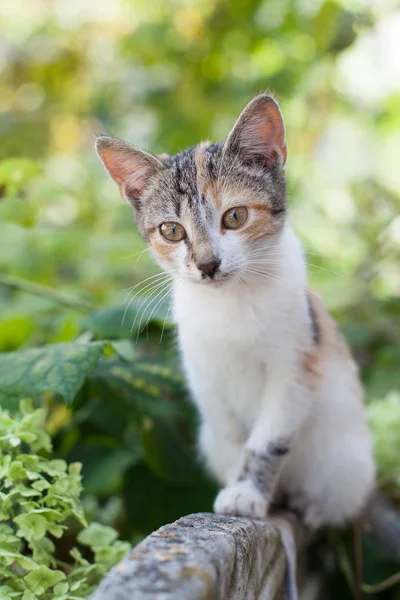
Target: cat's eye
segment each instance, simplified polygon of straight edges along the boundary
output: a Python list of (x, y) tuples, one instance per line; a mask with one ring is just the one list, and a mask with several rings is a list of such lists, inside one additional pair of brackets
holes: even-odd
[(174, 222), (165, 222), (160, 225), (160, 232), (163, 237), (169, 241), (174, 242), (178, 242), (182, 240), (186, 237), (186, 232), (183, 226), (178, 223)]
[(223, 214), (222, 220), (222, 224), (224, 228), (229, 229), (237, 229), (244, 225), (247, 220), (248, 216), (248, 212), (247, 208), (242, 206), (243, 207), (237, 207), (230, 209)]

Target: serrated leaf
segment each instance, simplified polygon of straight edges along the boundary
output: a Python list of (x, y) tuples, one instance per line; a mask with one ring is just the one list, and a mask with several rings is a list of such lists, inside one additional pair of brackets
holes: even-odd
[(44, 491), (44, 490), (49, 488), (50, 484), (45, 480), (43, 479), (41, 479), (36, 481), (32, 484), (32, 488), (33, 488), (39, 491)]
[(42, 461), (40, 464), (42, 471), (53, 477), (57, 477), (66, 473), (67, 469), (67, 464), (65, 460), (61, 459), (54, 459), (49, 461)]
[(61, 343), (34, 349), (0, 354), (0, 404), (4, 407), (15, 408), (20, 397), (37, 395), (47, 391), (59, 393), (67, 403), (71, 403), (87, 376), (95, 369), (96, 365), (106, 346), (106, 342), (92, 342), (88, 343), (73, 342), (69, 343)]
[(0, 558), (11, 558), (10, 564), (17, 562), (20, 567), (27, 570), (32, 570), (37, 568), (37, 563), (33, 560), (28, 557), (16, 552), (12, 552), (2, 548), (0, 552)]
[(86, 529), (79, 533), (77, 538), (80, 543), (88, 546), (92, 548), (102, 547), (107, 546), (112, 543), (117, 539), (117, 532), (113, 528), (96, 523), (91, 523)]
[(41, 539), (45, 535), (47, 526), (48, 524), (47, 520), (44, 516), (36, 514), (30, 514), (21, 514), (14, 518), (14, 520), (19, 526), (21, 535), (28, 541), (33, 541)]
[(61, 571), (56, 570), (52, 570), (45, 566), (41, 566), (36, 569), (30, 572), (24, 579), (30, 585), (33, 592), (38, 595), (42, 594), (49, 588), (55, 585), (66, 578), (65, 574)]

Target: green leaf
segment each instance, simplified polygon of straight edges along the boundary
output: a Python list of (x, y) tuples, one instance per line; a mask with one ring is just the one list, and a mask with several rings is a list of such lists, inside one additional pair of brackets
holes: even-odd
[(18, 525), (20, 529), (20, 534), (28, 541), (32, 541), (41, 539), (45, 535), (48, 523), (46, 518), (44, 516), (37, 514), (30, 514), (21, 514), (14, 518), (14, 520)]
[(137, 416), (161, 417), (169, 415), (179, 415), (182, 411), (182, 404), (176, 401), (184, 397), (184, 391), (182, 379), (167, 368), (142, 360), (137, 360), (130, 365), (114, 356), (100, 361), (98, 367), (90, 378), (90, 384), (96, 396), (104, 398), (104, 404), (114, 397), (112, 401), (114, 411)]
[(24, 594), (23, 595), (21, 600), (38, 600), (36, 595), (29, 591), (30, 590), (25, 590)]
[(42, 470), (50, 476), (55, 477), (65, 474), (67, 470), (67, 463), (62, 459), (54, 459), (50, 461), (42, 461), (41, 466)]
[(92, 548), (102, 547), (107, 546), (114, 542), (117, 538), (117, 532), (113, 528), (96, 523), (92, 523), (84, 530), (79, 534), (77, 539), (81, 544), (86, 545)]
[(69, 586), (67, 582), (59, 582), (61, 583), (57, 583), (54, 587), (54, 593), (58, 595), (66, 594), (68, 592), (69, 588)]
[(31, 570), (36, 569), (38, 565), (35, 561), (24, 555), (19, 553), (6, 550), (3, 547), (0, 551), (0, 558), (11, 559), (9, 564), (16, 562), (20, 567), (26, 570)]
[(95, 558), (96, 562), (100, 562), (104, 564), (109, 568), (110, 568), (120, 561), (130, 549), (130, 543), (121, 541), (117, 541), (110, 546), (106, 546), (100, 547), (95, 550)]
[(1, 585), (0, 588), (0, 600), (12, 600), (12, 598), (16, 596), (16, 594), (14, 590), (9, 586), (5, 586)]
[(93, 342), (89, 343), (71, 342), (17, 352), (0, 354), (0, 404), (4, 407), (15, 408), (20, 397), (34, 396), (47, 391), (59, 393), (67, 403), (71, 403), (87, 376), (93, 371), (106, 346), (106, 342)]
[(30, 585), (33, 592), (38, 595), (42, 594), (49, 588), (55, 585), (66, 578), (65, 574), (61, 571), (56, 570), (52, 570), (45, 566), (41, 566), (36, 569), (32, 571), (24, 578), (26, 582)]

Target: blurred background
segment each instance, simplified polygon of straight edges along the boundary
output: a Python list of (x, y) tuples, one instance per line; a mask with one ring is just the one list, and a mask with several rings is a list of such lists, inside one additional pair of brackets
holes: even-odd
[[(179, 379), (171, 323), (165, 322), (166, 334), (159, 344), (163, 313), (158, 307), (146, 338), (136, 344), (127, 328), (118, 329), (127, 289), (157, 271), (135, 229), (129, 207), (123, 203), (112, 181), (107, 177), (93, 149), (94, 134), (108, 132), (152, 152), (176, 152), (203, 139), (224, 140), (242, 107), (256, 94), (265, 89), (277, 95), (287, 126), (290, 217), (306, 247), (310, 281), (340, 322), (361, 368), (370, 420), (375, 436), (381, 486), (395, 501), (400, 502), (400, 165), (400, 5), (394, 0), (129, 0), (14, 0), (0, 5), (0, 351), (5, 353), (77, 339), (80, 335), (119, 340), (118, 360), (128, 362), (144, 356), (160, 370), (168, 364), (173, 375), (153, 380), (134, 374), (131, 389), (125, 373), (123, 393), (115, 369), (107, 380), (107, 365), (99, 368), (68, 408), (57, 396), (50, 402), (48, 427), (58, 456), (83, 462), (86, 509), (99, 519), (117, 527), (123, 537), (134, 541), (162, 524), (194, 510), (209, 510), (215, 489), (191, 456), (194, 417)], [(368, 546), (366, 579), (373, 583), (391, 573), (394, 567)], [(162, 407), (149, 414), (146, 402), (160, 394)], [(166, 388), (172, 400), (165, 402)], [(130, 408), (132, 420), (124, 418)]]

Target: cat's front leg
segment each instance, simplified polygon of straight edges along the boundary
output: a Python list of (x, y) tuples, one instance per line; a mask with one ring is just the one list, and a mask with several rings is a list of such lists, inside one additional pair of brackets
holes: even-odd
[(307, 415), (310, 407), (310, 399), (290, 382), (281, 378), (274, 378), (269, 383), (264, 395), (259, 416), (246, 442), (241, 455), (240, 465), (236, 479), (220, 491), (214, 505), (214, 510), (219, 513), (258, 518), (266, 518), (269, 506), (282, 465), (289, 453), (292, 441)]
[(214, 506), (215, 512), (257, 518), (265, 518), (274, 489), (277, 477), (284, 458), (289, 451), (290, 439), (278, 442), (265, 442), (266, 449), (258, 447), (257, 449), (252, 448), (249, 442), (242, 452), (242, 464), (238, 479), (221, 490), (216, 499)]
[(200, 428), (198, 440), (198, 446), (201, 454), (204, 458), (206, 464), (217, 480), (220, 485), (225, 485), (230, 482), (236, 480), (237, 468), (240, 463), (242, 450), (246, 439), (244, 435), (236, 425), (237, 424), (225, 420), (223, 428), (221, 425), (217, 428), (213, 427), (207, 422), (203, 422)]

